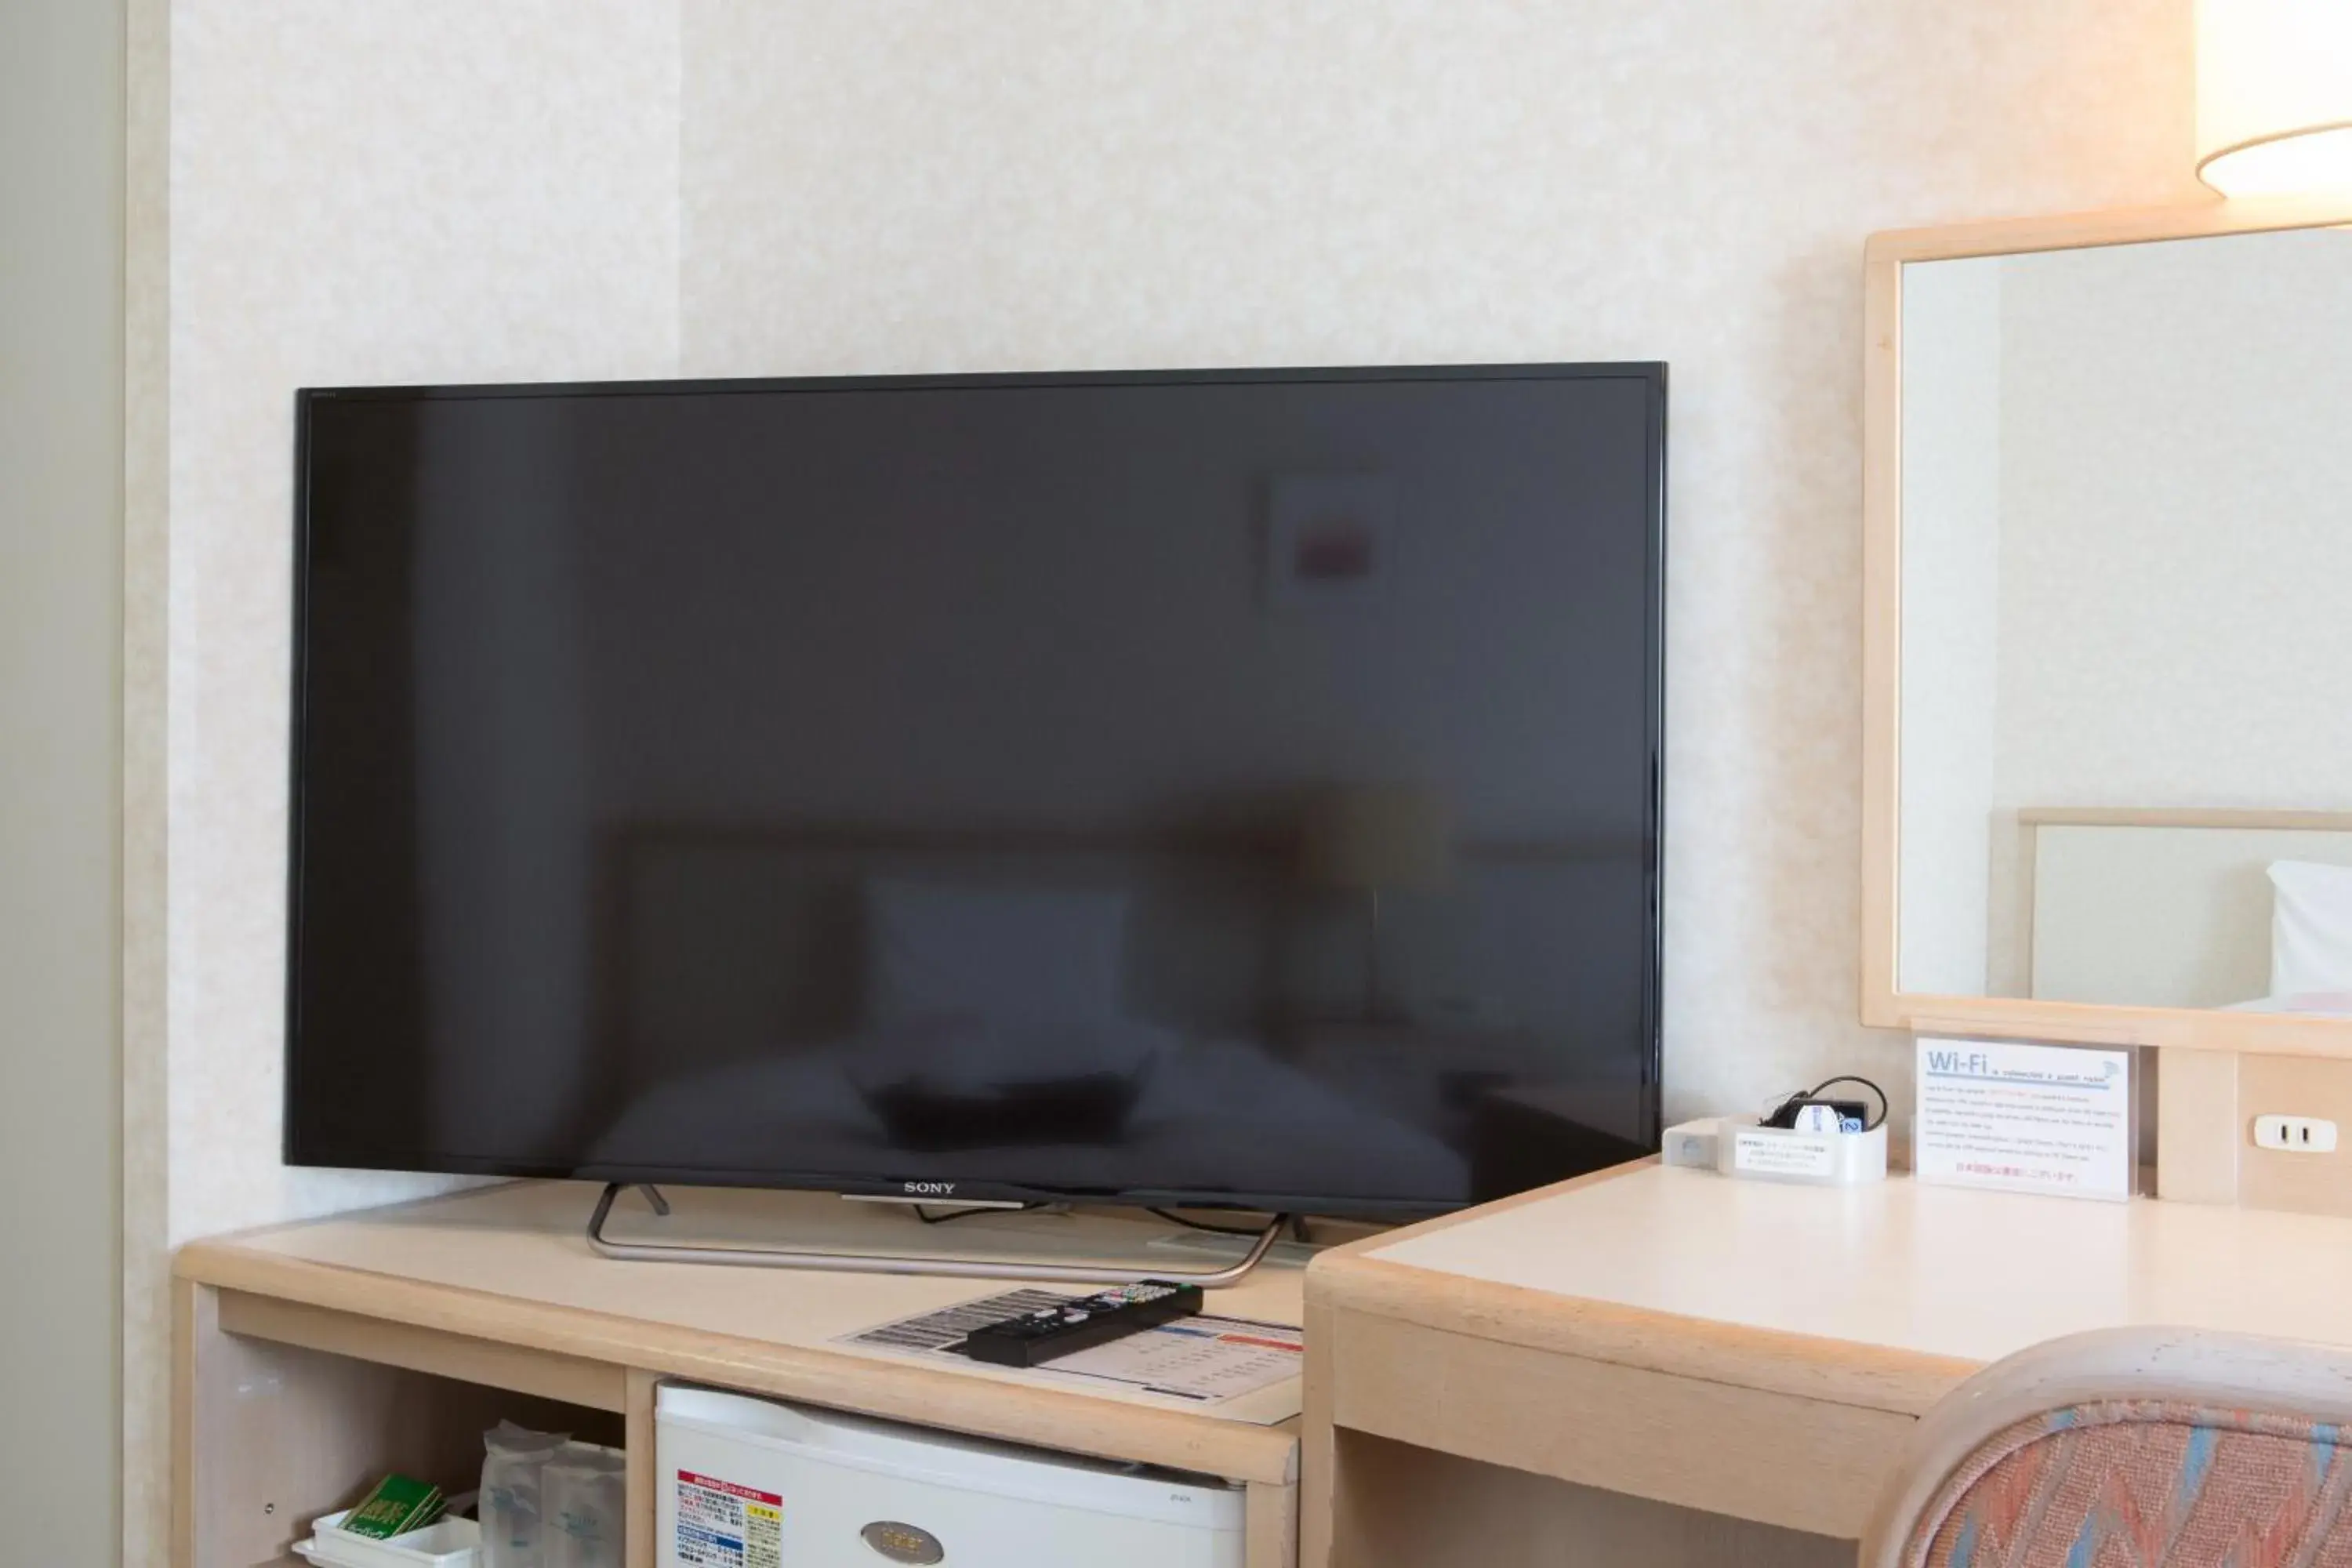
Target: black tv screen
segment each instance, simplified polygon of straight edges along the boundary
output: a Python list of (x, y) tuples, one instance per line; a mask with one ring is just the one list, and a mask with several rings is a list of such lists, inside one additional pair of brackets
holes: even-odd
[(286, 1153), (300, 1165), (1403, 1214), (1460, 1206), (1654, 1151), (1658, 1135), (1664, 367), (1612, 364), (310, 390), (300, 395)]

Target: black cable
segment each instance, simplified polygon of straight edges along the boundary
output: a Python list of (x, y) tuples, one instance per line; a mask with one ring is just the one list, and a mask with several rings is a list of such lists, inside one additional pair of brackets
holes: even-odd
[(935, 1215), (926, 1212), (922, 1205), (912, 1205), (912, 1211), (919, 1221), (926, 1225), (941, 1225), (985, 1214), (1027, 1213), (1046, 1205), (1037, 1203), (1022, 1204), (1017, 1209), (1009, 1209), (993, 1205), (957, 1209), (943, 1215)]
[[(943, 1225), (982, 1215), (995, 1214), (1030, 1213), (1050, 1205), (1041, 1203), (1023, 1204), (1017, 1210), (991, 1205), (956, 1209), (945, 1214), (930, 1214), (922, 1205), (911, 1205), (911, 1212), (924, 1225)], [(1191, 1219), (1167, 1209), (1150, 1206), (1146, 1212), (1182, 1227), (1215, 1235), (1255, 1239), (1263, 1232), (1263, 1227), (1228, 1227)]]
[(1885, 1122), (1891, 1108), (1889, 1100), (1883, 1089), (1873, 1081), (1856, 1075), (1845, 1074), (1836, 1076), (1824, 1080), (1807, 1092), (1807, 1099), (1819, 1098), (1824, 1089), (1840, 1083), (1853, 1083), (1868, 1089), (1880, 1103), (1876, 1119), (1866, 1122), (1864, 1131), (1874, 1131)]
[(1255, 1238), (1263, 1233), (1263, 1227), (1243, 1228), (1223, 1226), (1187, 1218), (1170, 1210), (1157, 1207), (1148, 1207), (1147, 1212), (1180, 1226), (1215, 1235)]

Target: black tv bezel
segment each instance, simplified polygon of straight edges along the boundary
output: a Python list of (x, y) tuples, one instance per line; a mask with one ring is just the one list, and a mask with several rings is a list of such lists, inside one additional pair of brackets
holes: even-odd
[(1667, 365), (1664, 361), (1350, 367), (1347, 366), (693, 379), (299, 388), (296, 396), (284, 1083), (281, 1153), (286, 1165), (497, 1177), (829, 1192), (871, 1196), (1201, 1208), (1342, 1215), (1411, 1216), (1454, 1212), (1467, 1202), (1177, 1188), (1066, 1189), (988, 1181), (888, 1178), (780, 1169), (751, 1171), (674, 1165), (553, 1165), (418, 1150), (319, 1149), (306, 1147), (296, 1117), (302, 1037), (300, 1000), (311, 524), (310, 441), (314, 413), (323, 404), (338, 402), (808, 393), (1322, 383), (1352, 384), (1444, 381), (1632, 380), (1646, 387), (1645, 700), (1649, 772), (1643, 998), (1643, 1144), (1654, 1152), (1661, 1135), (1667, 436)]

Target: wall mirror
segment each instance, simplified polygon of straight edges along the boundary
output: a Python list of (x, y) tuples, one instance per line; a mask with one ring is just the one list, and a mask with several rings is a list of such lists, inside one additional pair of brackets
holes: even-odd
[(1867, 817), (1864, 1015), (1872, 1024), (2032, 1037), (2352, 1055), (2352, 211), (2218, 204), (2192, 209), (1880, 237), (1870, 256)]

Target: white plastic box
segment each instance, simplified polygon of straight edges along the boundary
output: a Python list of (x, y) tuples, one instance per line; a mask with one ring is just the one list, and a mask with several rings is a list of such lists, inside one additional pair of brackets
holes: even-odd
[(1244, 1557), (1243, 1490), (1175, 1473), (1045, 1452), (866, 1418), (694, 1389), (665, 1387), (658, 1391), (656, 1420), (657, 1543), (661, 1568), (880, 1568), (887, 1563), (998, 1568), (1241, 1568)]
[(1717, 1167), (1722, 1174), (1746, 1179), (1809, 1184), (1844, 1185), (1884, 1180), (1887, 1171), (1887, 1130), (1884, 1121), (1866, 1132), (1810, 1131), (1762, 1127), (1752, 1118), (1722, 1118), (1717, 1134)]
[(384, 1541), (341, 1531), (338, 1528), (350, 1510), (341, 1510), (314, 1520), (312, 1539), (294, 1544), (293, 1551), (319, 1568), (474, 1568), (478, 1559), (479, 1526), (473, 1519), (445, 1518), (431, 1526)]

